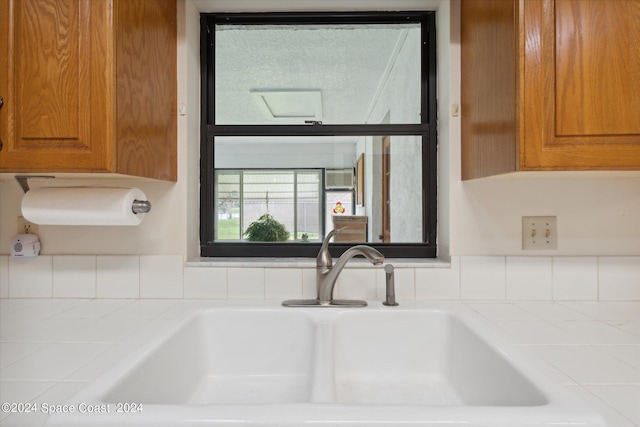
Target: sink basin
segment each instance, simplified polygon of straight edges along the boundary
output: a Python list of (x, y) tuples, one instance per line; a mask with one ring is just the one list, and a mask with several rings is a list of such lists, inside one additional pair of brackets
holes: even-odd
[(457, 317), (448, 312), (439, 311), (411, 312), (404, 311), (396, 312), (390, 311), (343, 313), (336, 322), (334, 341), (335, 386), (337, 402), (346, 404), (464, 406), (539, 406), (547, 403), (545, 398), (502, 354), (482, 340)]
[(189, 320), (142, 361), (104, 396), (105, 403), (136, 402), (147, 404), (255, 404), (308, 401), (310, 396), (315, 330), (313, 323), (304, 313), (288, 312), (274, 312), (267, 315), (259, 311), (205, 311)]
[[(301, 426), (315, 423), (333, 426), (497, 426), (526, 427), (570, 424), (586, 427), (604, 426), (599, 416), (578, 402), (562, 388), (544, 380), (521, 358), (488, 331), (485, 325), (461, 304), (450, 306), (385, 307), (374, 301), (365, 308), (287, 308), (268, 302), (232, 306), (218, 301), (217, 306), (185, 315), (153, 340), (79, 392), (66, 404), (108, 405), (107, 413), (54, 413), (47, 421), (47, 426), (192, 426)], [(121, 414), (115, 410), (122, 403), (142, 404), (143, 412)]]

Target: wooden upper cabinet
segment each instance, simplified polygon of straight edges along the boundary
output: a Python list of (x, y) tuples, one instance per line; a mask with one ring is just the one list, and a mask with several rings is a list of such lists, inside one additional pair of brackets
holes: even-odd
[(0, 111), (0, 172), (107, 172), (175, 181), (177, 177), (176, 145), (177, 139), (176, 88), (176, 0), (0, 0), (0, 95), (4, 99)]
[(462, 178), (469, 179), (517, 171), (554, 170), (640, 170), (640, 0), (603, 1), (599, 0), (462, 0), (461, 18), (462, 62)]

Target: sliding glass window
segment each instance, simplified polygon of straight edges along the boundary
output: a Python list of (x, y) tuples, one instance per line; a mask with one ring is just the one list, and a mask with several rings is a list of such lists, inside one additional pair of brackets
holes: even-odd
[[(407, 12), (335, 13), (203, 14), (201, 20), (202, 105), (201, 162), (201, 256), (315, 256), (325, 235), (336, 226), (346, 228), (353, 240), (332, 245), (337, 255), (356, 242), (378, 247), (387, 257), (436, 257), (436, 139), (435, 12)], [(260, 228), (278, 230), (274, 239), (253, 232)]]
[(215, 171), (216, 241), (239, 241), (252, 238), (245, 233), (252, 223), (267, 215), (280, 222), (287, 230), (291, 230), (284, 241), (318, 241), (323, 234), (322, 223), (322, 170), (229, 170), (221, 169)]

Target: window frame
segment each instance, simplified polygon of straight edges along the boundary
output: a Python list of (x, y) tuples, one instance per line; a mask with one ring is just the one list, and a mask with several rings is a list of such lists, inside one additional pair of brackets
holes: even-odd
[[(422, 243), (388, 243), (368, 242), (367, 244), (379, 250), (389, 258), (436, 258), (437, 198), (436, 45), (435, 11), (408, 11), (403, 12), (324, 12), (302, 13), (295, 12), (279, 13), (201, 13), (201, 150), (200, 173), (200, 251), (202, 257), (316, 257), (321, 243), (288, 242), (284, 243), (254, 242), (225, 242), (215, 241), (215, 219), (214, 192), (215, 188), (214, 139), (219, 136), (323, 136), (350, 135), (356, 136), (415, 135), (422, 137), (422, 198), (423, 202)], [(215, 24), (251, 24), (255, 25), (276, 24), (372, 24), (417, 22), (421, 24), (421, 119), (419, 124), (327, 124), (289, 125), (278, 124), (256, 125), (215, 125)], [(331, 253), (336, 257), (353, 245), (336, 243), (331, 245)]]

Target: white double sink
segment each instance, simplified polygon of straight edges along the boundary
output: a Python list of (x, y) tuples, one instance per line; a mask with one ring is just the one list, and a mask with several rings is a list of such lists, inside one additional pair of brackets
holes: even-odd
[[(555, 425), (604, 426), (598, 414), (584, 407), (563, 389), (547, 381), (462, 308), (414, 307), (387, 308), (374, 302), (367, 308), (320, 308), (296, 309), (280, 307), (223, 306), (196, 312), (178, 320), (162, 334), (84, 389), (70, 401), (70, 405), (89, 404), (107, 406), (109, 413), (54, 414), (46, 425), (139, 426), (237, 426), (300, 426), (310, 424), (324, 424), (334, 426), (546, 426)], [(117, 412), (117, 406), (129, 405), (134, 412)]]

